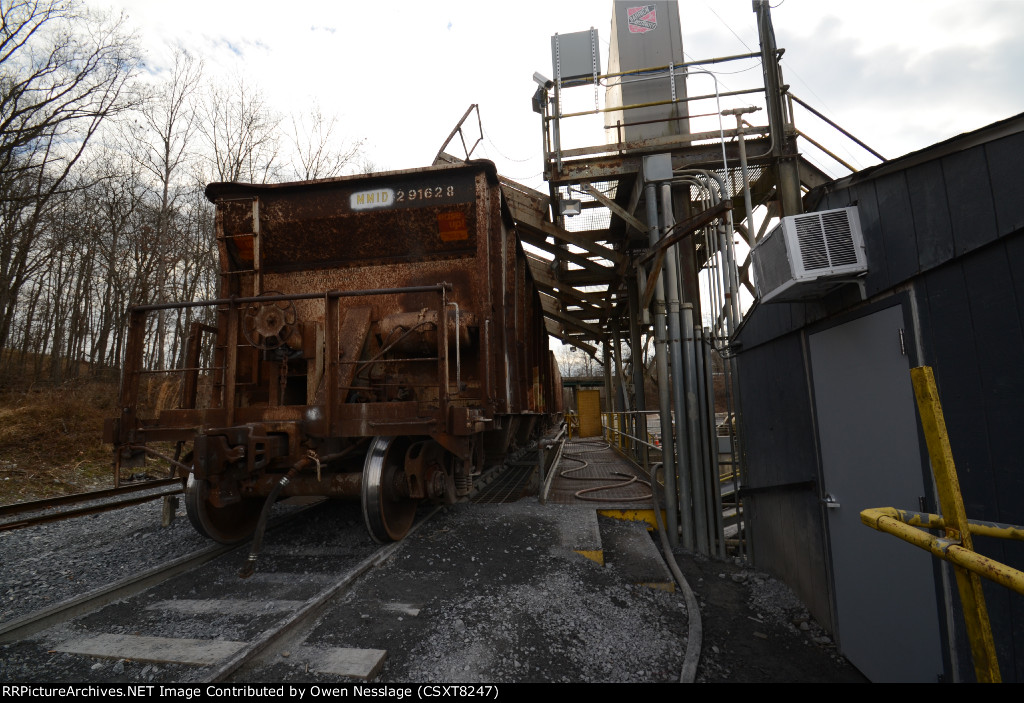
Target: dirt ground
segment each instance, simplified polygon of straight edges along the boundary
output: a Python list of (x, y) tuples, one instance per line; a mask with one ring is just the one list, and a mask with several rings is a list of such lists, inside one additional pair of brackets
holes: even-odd
[(790, 682), (867, 683), (866, 679), (838, 652), (830, 637), (814, 623), (787, 587), (764, 574), (730, 561), (713, 560), (681, 554), (676, 561), (701, 604), (704, 643), (698, 673), (698, 682)]
[(103, 420), (115, 415), (116, 383), (83, 381), (56, 387), (40, 385), (14, 384), (0, 386), (0, 506), (113, 486), (111, 446), (102, 443)]

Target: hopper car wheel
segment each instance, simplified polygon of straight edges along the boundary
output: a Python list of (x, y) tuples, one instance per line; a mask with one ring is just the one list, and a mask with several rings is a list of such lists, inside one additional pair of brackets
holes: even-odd
[(413, 523), (418, 502), (404, 494), (400, 487), (405, 481), (404, 473), (405, 457), (411, 442), (406, 438), (377, 436), (372, 441), (364, 462), (361, 496), (364, 519), (369, 532), (375, 541), (381, 544), (400, 540), (407, 534)]
[(188, 517), (193, 526), (200, 534), (223, 544), (232, 544), (246, 539), (252, 535), (258, 521), (262, 508), (262, 501), (258, 499), (243, 499), (239, 502), (223, 507), (218, 507), (211, 503), (209, 496), (209, 481), (197, 479), (190, 473), (186, 484), (185, 495), (185, 504)]

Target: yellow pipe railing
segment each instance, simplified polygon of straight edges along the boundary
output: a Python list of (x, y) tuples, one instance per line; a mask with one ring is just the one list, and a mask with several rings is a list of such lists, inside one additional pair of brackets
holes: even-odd
[(578, 414), (572, 411), (565, 412), (565, 418), (567, 429), (567, 436), (571, 439), (574, 435), (578, 438), (580, 435), (580, 420)]
[[(861, 520), (864, 524), (877, 530), (891, 534), (930, 552), (934, 555), (1024, 595), (1024, 573), (990, 558), (963, 547), (959, 541), (933, 535), (909, 523), (906, 518), (913, 513), (893, 508), (864, 509), (860, 514)], [(940, 516), (930, 515), (943, 524), (930, 527), (944, 529), (944, 522)], [(971, 534), (986, 534), (976, 530), (971, 524)], [(1022, 532), (1018, 526), (1009, 529)]]
[(621, 450), (632, 449), (637, 446), (644, 445), (651, 449), (659, 449), (661, 445), (656, 443), (650, 431), (646, 431), (646, 439), (629, 434), (629, 416), (642, 415), (656, 415), (658, 411), (619, 411), (617, 412), (601, 412), (603, 438), (612, 446), (617, 447)]
[[(900, 510), (895, 508), (875, 508), (862, 511), (859, 516), (865, 525), (898, 537), (953, 564), (978, 682), (1000, 682), (1001, 677), (980, 577), (984, 577), (1024, 595), (1024, 573), (974, 551), (972, 535), (1024, 540), (1024, 528), (1012, 525), (967, 520), (966, 513), (933, 373), (931, 367), (919, 367), (911, 370), (913, 386), (938, 492), (941, 515)], [(937, 537), (922, 529), (942, 529), (945, 537)]]

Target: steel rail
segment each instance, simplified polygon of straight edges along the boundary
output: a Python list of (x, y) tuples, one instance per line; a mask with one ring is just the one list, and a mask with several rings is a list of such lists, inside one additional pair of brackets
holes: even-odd
[[(40, 514), (0, 523), (0, 532), (87, 515), (101, 513), (150, 501), (162, 497), (180, 494), (182, 490), (181, 479), (169, 478), (115, 488), (70, 495), (0, 507), (0, 518), (4, 518), (49, 510), (56, 507), (99, 501), (96, 505)], [(114, 500), (109, 499), (155, 489), (171, 489)]]
[(275, 652), (291, 645), (291, 639), (302, 637), (304, 627), (313, 623), (326, 609), (336, 597), (344, 593), (361, 577), (376, 567), (382, 565), (403, 545), (405, 540), (441, 510), (442, 506), (438, 506), (414, 524), (403, 540), (383, 546), (361, 562), (339, 580), (305, 601), (299, 609), (279, 622), (277, 626), (265, 631), (224, 663), (216, 668), (202, 680), (206, 683), (223, 682), (247, 665), (253, 663), (267, 653)]
[[(130, 597), (221, 556), (248, 548), (248, 542), (244, 541), (238, 544), (226, 545), (217, 544), (183, 556), (152, 568), (142, 573), (99, 588), (13, 620), (0, 626), (0, 644), (22, 640), (40, 631), (99, 609), (112, 602)], [(298, 509), (273, 521), (270, 529), (275, 528), (306, 512), (320, 503), (316, 503)]]
[(40, 631), (65, 622), (86, 613), (94, 611), (112, 602), (127, 598), (224, 554), (247, 547), (246, 542), (239, 545), (217, 545), (184, 556), (146, 571), (141, 574), (124, 579), (62, 602), (48, 608), (28, 614), (0, 626), (0, 643), (4, 643), (22, 640)]

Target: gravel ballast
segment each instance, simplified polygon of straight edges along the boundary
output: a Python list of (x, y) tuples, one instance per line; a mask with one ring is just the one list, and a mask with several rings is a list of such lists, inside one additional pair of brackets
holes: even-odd
[[(445, 510), (409, 536), (390, 560), (358, 580), (306, 635), (300, 650), (347, 647), (387, 649), (387, 659), (376, 682), (668, 682), (677, 680), (685, 651), (688, 617), (681, 595), (628, 583), (612, 561), (603, 568), (558, 542), (557, 507), (526, 499), (507, 505), (457, 505)], [(736, 563), (702, 559), (680, 553), (676, 556), (701, 601), (704, 624), (704, 651), (698, 671), (698, 681), (862, 681), (791, 592), (772, 578)], [(168, 528), (160, 527), (161, 502), (157, 501), (113, 512), (0, 534), (0, 594), (0, 624), (209, 546), (181, 515)], [(180, 666), (96, 659), (85, 664), (90, 680), (127, 682), (190, 679), (198, 674)], [(337, 676), (316, 673), (301, 656), (277, 654), (239, 675), (246, 681), (338, 681)], [(45, 652), (57, 633), (36, 634), (30, 642), (0, 646), (0, 659), (17, 651), (23, 673), (30, 651)], [(42, 681), (72, 670), (72, 655), (53, 655), (34, 678)], [(349, 531), (334, 532), (326, 521), (316, 534), (325, 559), (348, 544), (332, 544)], [(267, 566), (287, 555), (291, 530), (268, 536)], [(201, 620), (191, 624), (176, 614), (167, 620), (178, 630), (201, 635)], [(347, 526), (358, 521), (357, 505), (343, 506)], [(12, 673), (0, 667), (0, 680)], [(229, 622), (228, 616), (207, 620)]]

